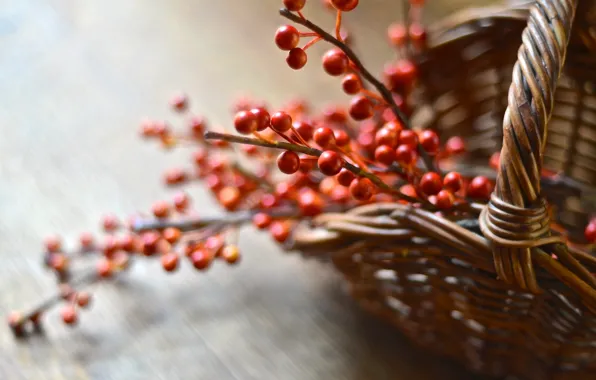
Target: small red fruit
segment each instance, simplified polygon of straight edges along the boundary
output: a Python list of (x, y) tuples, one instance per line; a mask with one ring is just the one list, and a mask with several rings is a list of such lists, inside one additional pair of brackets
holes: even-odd
[(375, 159), (382, 164), (389, 166), (396, 160), (396, 153), (395, 149), (390, 146), (386, 145), (381, 145), (376, 148), (375, 153)]
[(301, 191), (298, 197), (298, 204), (301, 211), (302, 215), (311, 217), (317, 215), (321, 213), (323, 209), (323, 202), (319, 194), (317, 194), (313, 189), (308, 189), (304, 191)]
[(300, 158), (295, 152), (291, 151), (283, 151), (278, 157), (277, 161), (277, 165), (280, 170), (281, 171), (286, 174), (291, 174), (295, 173), (299, 170), (300, 166)]
[(241, 134), (247, 135), (257, 131), (258, 123), (257, 118), (254, 114), (249, 111), (239, 111), (235, 116), (234, 121), (234, 125), (237, 132)]
[(345, 76), (342, 81), (342, 86), (343, 90), (346, 94), (353, 95), (357, 94), (358, 93), (362, 90), (362, 84), (361, 80), (357, 74), (352, 73)]
[(451, 172), (446, 175), (445, 176), (443, 180), (443, 186), (448, 190), (454, 193), (455, 193), (460, 190), (463, 184), (463, 182), (462, 178), (460, 174), (456, 172)]
[(105, 259), (101, 259), (97, 264), (96, 270), (99, 277), (104, 278), (108, 278), (112, 276), (113, 272), (112, 266), (109, 260)]
[(394, 149), (398, 146), (399, 140), (399, 133), (394, 130), (389, 128), (383, 127), (376, 132), (375, 137), (375, 145), (379, 146), (383, 145), (388, 146)]
[(184, 94), (177, 94), (170, 99), (170, 104), (172, 108), (176, 111), (180, 112), (186, 110), (188, 107), (188, 99), (186, 95)]
[(445, 146), (445, 150), (447, 154), (451, 155), (455, 155), (464, 153), (466, 149), (464, 140), (460, 137), (458, 136), (453, 136), (446, 141)]
[(340, 11), (347, 12), (351, 11), (356, 8), (359, 2), (359, 0), (331, 0), (331, 4), (338, 10)]
[(156, 218), (165, 218), (169, 216), (170, 214), (170, 205), (165, 201), (158, 201), (153, 204), (152, 208), (152, 212)]
[(329, 75), (333, 76), (337, 76), (341, 75), (345, 73), (347, 69), (349, 64), (349, 60), (343, 51), (339, 49), (330, 49), (323, 57), (323, 68)]
[(420, 133), (420, 143), (424, 150), (428, 153), (432, 155), (436, 154), (438, 151), (440, 143), (439, 137), (438, 137), (437, 133), (431, 130), (425, 130)]
[(176, 253), (170, 252), (161, 256), (161, 262), (162, 266), (166, 272), (171, 272), (175, 271), (178, 267), (179, 260), (179, 256)]
[(441, 190), (436, 196), (436, 200), (435, 204), (437, 208), (445, 210), (446, 209), (450, 209), (453, 205), (454, 201), (454, 197), (452, 193), (450, 191), (446, 190)]
[(387, 34), (388, 32), (388, 37), (391, 43), (396, 47), (400, 47), (404, 46), (407, 39), (407, 30), (403, 24), (392, 24), (388, 29)]
[(271, 224), (272, 220), (271, 216), (265, 213), (258, 213), (253, 216), (252, 221), (255, 226), (259, 229), (264, 229), (268, 227)]
[(79, 292), (76, 296), (76, 301), (79, 307), (84, 308), (88, 307), (90, 303), (91, 299), (91, 295), (87, 292)]
[(349, 187), (350, 194), (356, 199), (361, 201), (365, 201), (369, 200), (372, 196), (374, 192), (374, 186), (372, 182), (367, 178), (355, 178), (352, 182)]
[(274, 221), (269, 228), (270, 232), (272, 236), (277, 242), (281, 243), (285, 242), (288, 238), (290, 233), (288, 225), (285, 222), (281, 221)]
[(118, 220), (116, 216), (111, 214), (107, 215), (105, 215), (102, 219), (102, 224), (104, 231), (111, 232), (116, 230), (119, 226), (120, 225)]
[(493, 190), (493, 185), (487, 177), (483, 176), (477, 176), (469, 183), (467, 191), (467, 196), (474, 199), (489, 199), (491, 194)]
[(412, 23), (409, 28), (409, 33), (410, 39), (415, 47), (416, 46), (419, 49), (425, 49), (427, 42), (427, 34), (426, 30), (422, 24), (416, 23)]
[(427, 195), (434, 195), (438, 194), (441, 190), (443, 185), (441, 178), (439, 174), (434, 172), (428, 172), (423, 175), (420, 181), (420, 188), (423, 193)]
[(416, 154), (412, 147), (408, 145), (403, 144), (397, 147), (396, 154), (396, 161), (405, 166), (409, 166), (413, 164), (416, 160)]
[(270, 125), (271, 119), (270, 115), (266, 109), (261, 107), (257, 108), (250, 109), (250, 113), (255, 117), (257, 126), (256, 129), (258, 131), (262, 131), (267, 129)]
[(207, 124), (206, 120), (200, 117), (193, 117), (189, 120), (188, 125), (192, 135), (196, 138), (202, 140), (203, 138), (204, 133), (207, 128)]
[(176, 193), (173, 197), (173, 204), (175, 208), (178, 212), (182, 212), (187, 210), (190, 204), (190, 199), (188, 195), (184, 192), (178, 192), (180, 193)]
[(333, 176), (339, 173), (343, 166), (344, 161), (339, 154), (333, 151), (327, 150), (322, 153), (318, 159), (317, 163), (320, 171), (324, 174), (328, 176)]
[(396, 63), (385, 67), (384, 74), (388, 87), (395, 92), (409, 92), (412, 88), (417, 77), (417, 69), (413, 62), (406, 59), (402, 59)]
[(65, 324), (72, 326), (76, 324), (78, 320), (76, 309), (71, 305), (66, 305), (61, 311), (61, 317)]
[(290, 25), (285, 25), (278, 28), (275, 34), (275, 42), (278, 47), (282, 50), (288, 51), (293, 49), (297, 47), (300, 41), (300, 36), (298, 30), (294, 26)]
[(596, 242), (596, 223), (595, 221), (591, 221), (586, 227), (584, 231), (584, 234), (586, 239), (589, 243), (593, 243)]
[(297, 121), (293, 123), (293, 127), (300, 136), (306, 141), (308, 141), (312, 139), (314, 133), (314, 129), (312, 125), (309, 123), (305, 121)]
[(61, 241), (59, 237), (55, 235), (45, 237), (44, 244), (47, 251), (52, 253), (60, 251), (62, 245)]
[(350, 186), (350, 185), (355, 178), (356, 177), (354, 173), (345, 168), (342, 168), (336, 177), (339, 184), (346, 187)]
[(335, 141), (336, 139), (336, 145), (340, 147), (344, 147), (348, 145), (349, 144), (351, 139), (349, 135), (348, 135), (346, 131), (339, 129), (338, 129), (334, 131)]
[(291, 11), (296, 12), (302, 10), (306, 3), (306, 0), (283, 0), (283, 3), (286, 8)]
[(365, 96), (361, 95), (356, 95), (351, 101), (349, 109), (349, 113), (352, 118), (357, 121), (365, 120), (373, 116), (373, 105), (369, 98)]
[(402, 145), (407, 145), (411, 147), (412, 149), (416, 149), (418, 142), (418, 137), (416, 133), (414, 131), (410, 130), (402, 130), (399, 135), (399, 143)]
[(191, 253), (190, 260), (195, 269), (200, 270), (204, 270), (208, 269), (211, 264), (213, 257), (209, 252), (204, 249), (199, 248)]
[(327, 127), (319, 127), (314, 131), (313, 138), (314, 142), (318, 145), (323, 149), (328, 149), (333, 147), (336, 145), (336, 141), (334, 131)]
[(292, 119), (290, 115), (284, 112), (280, 111), (273, 114), (271, 118), (271, 127), (274, 131), (283, 133), (289, 130), (292, 126)]
[(306, 53), (303, 49), (299, 48), (294, 48), (290, 50), (288, 55), (286, 59), (287, 64), (294, 70), (298, 70), (302, 68), (306, 65), (308, 59)]

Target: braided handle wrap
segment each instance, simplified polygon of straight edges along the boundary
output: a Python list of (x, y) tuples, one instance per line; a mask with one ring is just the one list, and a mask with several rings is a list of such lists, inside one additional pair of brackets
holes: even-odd
[(543, 154), (547, 131), (546, 126), (552, 112), (555, 89), (564, 64), (568, 41), (577, 5), (575, 0), (537, 0), (530, 10), (528, 24), (522, 35), (522, 45), (518, 52), (518, 60), (513, 69), (513, 79), (508, 96), (508, 107), (505, 113), (503, 129), (504, 138), (495, 190), (489, 203), (480, 216), (480, 222), (483, 233), (493, 244), (493, 255), (496, 273), (503, 281), (534, 293), (540, 292), (532, 263), (532, 248), (562, 241), (559, 237), (550, 236), (550, 219), (545, 201), (541, 195), (540, 182)]

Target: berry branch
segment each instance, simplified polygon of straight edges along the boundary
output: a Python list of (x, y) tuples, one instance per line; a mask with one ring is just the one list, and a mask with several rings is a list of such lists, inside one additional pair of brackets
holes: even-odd
[[(279, 142), (271, 143), (266, 141), (245, 137), (214, 132), (205, 132), (205, 140), (221, 140), (241, 144), (253, 145), (258, 146), (302, 153), (315, 157), (320, 157), (324, 152), (314, 148), (283, 142)], [(357, 176), (367, 178), (380, 189), (388, 193), (395, 195), (399, 198), (414, 203), (419, 203), (420, 200), (405, 194), (389, 186), (378, 177), (372, 173), (364, 170), (344, 160), (343, 167)]]
[[(343, 51), (350, 60), (366, 80), (374, 86), (381, 95), (399, 121), (403, 124), (406, 129), (411, 129), (411, 125), (407, 116), (403, 113), (395, 102), (394, 98), (388, 88), (366, 69), (358, 57), (350, 47), (307, 19), (299, 17), (286, 8), (283, 8), (279, 10), (280, 15), (298, 24), (302, 25), (316, 33), (324, 40), (330, 43)], [(418, 151), (423, 160), (427, 170), (432, 172), (437, 171), (431, 158), (422, 147), (418, 144)]]

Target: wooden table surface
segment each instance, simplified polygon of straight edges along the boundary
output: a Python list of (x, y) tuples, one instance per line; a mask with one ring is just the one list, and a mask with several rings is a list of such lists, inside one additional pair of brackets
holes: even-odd
[[(138, 121), (144, 117), (169, 118), (181, 126), (183, 120), (169, 114), (167, 99), (179, 89), (191, 95), (193, 111), (209, 116), (213, 123), (230, 124), (229, 105), (241, 89), (277, 105), (295, 96), (307, 96), (319, 105), (346, 100), (336, 79), (323, 75), (315, 53), (306, 69), (295, 73), (285, 66), (284, 55), (272, 43), (273, 31), (283, 22), (277, 14), (280, 0), (0, 0), (0, 314), (27, 307), (54, 291), (52, 276), (41, 268), (40, 241), (47, 233), (56, 232), (74, 239), (82, 230), (96, 230), (100, 216), (107, 211), (125, 214), (148, 208), (152, 201), (170, 196), (161, 185), (161, 171), (188, 158), (188, 151), (164, 153), (136, 138)], [(172, 276), (165, 275), (157, 262), (139, 262), (124, 280), (94, 288), (93, 310), (82, 314), (79, 326), (72, 331), (61, 324), (56, 311), (48, 315), (46, 334), (21, 343), (14, 340), (3, 323), (0, 327), (0, 379), (171, 379), (330, 379), (465, 380), (474, 378), (458, 367), (417, 350), (390, 327), (364, 314), (342, 293), (340, 279), (329, 267), (280, 252), (266, 236), (247, 229), (241, 236), (241, 246), (246, 254), (242, 265), (234, 269), (220, 266), (201, 276), (187, 268)], [(384, 28), (400, 16), (398, 1), (367, 0), (346, 20), (356, 34), (356, 47), (376, 73), (391, 55), (385, 41)], [(430, 18), (440, 16), (469, 2), (440, 0), (430, 5)], [(202, 211), (216, 208), (199, 185), (191, 191)], [(315, 3), (307, 9), (308, 15), (329, 27), (333, 19)], [(323, 46), (312, 49), (320, 55)]]

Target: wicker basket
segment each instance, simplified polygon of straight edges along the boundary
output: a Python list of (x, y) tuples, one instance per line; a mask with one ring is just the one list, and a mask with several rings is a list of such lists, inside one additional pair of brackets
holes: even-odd
[[(369, 311), (392, 322), (414, 342), (436, 353), (453, 357), (476, 372), (496, 377), (511, 376), (531, 380), (556, 379), (596, 379), (596, 276), (596, 255), (571, 245), (558, 233), (551, 230), (551, 215), (569, 231), (569, 240), (580, 239), (591, 214), (595, 211), (596, 157), (596, 48), (596, 20), (591, 13), (594, 1), (540, 0), (531, 7), (520, 4), (502, 8), (468, 10), (440, 24), (433, 33), (429, 50), (418, 55), (425, 106), (416, 111), (424, 124), (441, 131), (442, 138), (458, 135), (467, 138), (468, 156), (452, 165), (473, 175), (490, 172), (483, 166), (497, 149), (501, 149), (500, 166), (492, 199), (486, 207), (449, 218), (402, 204), (376, 204), (358, 208), (348, 214), (323, 214), (297, 233), (294, 247), (310, 255), (334, 249), (328, 256), (345, 277), (354, 297)], [(543, 176), (544, 170), (560, 173), (557, 177)]]

